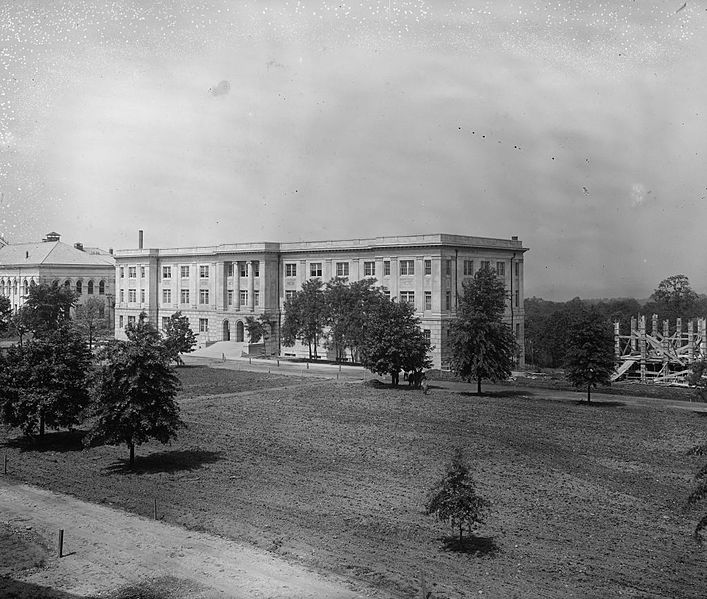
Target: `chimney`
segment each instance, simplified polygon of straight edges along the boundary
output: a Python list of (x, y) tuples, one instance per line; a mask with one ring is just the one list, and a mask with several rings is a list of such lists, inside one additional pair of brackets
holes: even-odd
[(138, 241), (138, 249), (143, 249), (143, 230), (139, 230)]
[(78, 242), (74, 243), (74, 246), (77, 250), (84, 251), (84, 247), (82, 243)]

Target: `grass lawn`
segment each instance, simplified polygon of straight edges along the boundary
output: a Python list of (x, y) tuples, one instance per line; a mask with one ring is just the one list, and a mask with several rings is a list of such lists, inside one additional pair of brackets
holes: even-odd
[[(126, 447), (103, 447), (84, 450), (73, 436), (55, 435), (42, 451), (27, 450), (17, 437), (6, 442), (11, 477), (152, 517), (154, 497), (164, 520), (256, 544), (300, 563), (350, 576), (398, 596), (418, 596), (421, 571), (434, 597), (582, 597), (703, 598), (707, 588), (707, 551), (696, 546), (691, 535), (703, 509), (685, 508), (693, 477), (706, 458), (685, 453), (707, 436), (707, 418), (689, 410), (635, 407), (618, 402), (592, 405), (544, 400), (540, 389), (530, 398), (508, 388), (493, 396), (478, 397), (435, 389), (431, 394), (345, 383), (194, 367), (181, 369), (184, 387), (180, 406), (188, 427), (171, 446), (152, 444), (137, 447), (135, 471), (128, 469)], [(456, 445), (464, 448), (471, 459), (480, 494), (492, 502), (491, 514), (463, 553), (452, 549), (452, 530), (422, 513), (427, 490), (440, 476)]]

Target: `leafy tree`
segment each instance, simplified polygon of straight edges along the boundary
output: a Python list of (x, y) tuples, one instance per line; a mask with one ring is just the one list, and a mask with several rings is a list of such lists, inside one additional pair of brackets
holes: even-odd
[(310, 360), (317, 357), (317, 349), (319, 341), (323, 335), (326, 322), (326, 305), (321, 281), (316, 278), (304, 282), (301, 289), (285, 302), (284, 309), (284, 316), (281, 328), (282, 342), (284, 346), (292, 346), (297, 339), (308, 345)]
[(181, 311), (177, 311), (168, 318), (164, 331), (165, 334), (164, 345), (171, 360), (180, 365), (184, 364), (180, 354), (193, 352), (197, 342), (197, 337), (191, 328), (189, 320), (187, 316), (182, 315)]
[(77, 304), (75, 312), (75, 323), (78, 330), (82, 332), (87, 339), (89, 350), (93, 350), (94, 341), (99, 337), (108, 333), (108, 323), (105, 317), (105, 303), (100, 299), (91, 296), (85, 303)]
[(361, 362), (364, 367), (373, 372), (382, 375), (390, 374), (394, 386), (398, 385), (399, 371), (417, 370), (431, 367), (431, 361), (429, 357), (430, 344), (422, 332), (419, 319), (414, 315), (414, 308), (411, 304), (392, 301), (380, 294), (379, 299), (375, 304), (371, 304), (364, 330), (363, 344), (361, 348)]
[(26, 325), (36, 337), (40, 337), (57, 328), (63, 323), (70, 319), (71, 309), (76, 305), (78, 296), (73, 290), (66, 286), (61, 286), (54, 280), (51, 284), (42, 283), (38, 284), (33, 282), (29, 287), (23, 308), (23, 318)]
[(4, 296), (0, 295), (0, 335), (5, 333), (9, 330), (12, 314), (12, 309), (10, 299)]
[(172, 356), (161, 341), (159, 331), (146, 320), (146, 315), (142, 312), (137, 323), (128, 325), (125, 330), (128, 341), (113, 341), (99, 353), (100, 363), (94, 376), (92, 388), (94, 423), (86, 438), (88, 442), (100, 442), (111, 445), (127, 444), (130, 454), (130, 465), (134, 464), (134, 448), (152, 438), (164, 443), (169, 442), (185, 424), (180, 419), (178, 405), (175, 398), (180, 383), (171, 364)]
[(459, 532), (459, 543), (463, 544), (463, 533), (465, 528), (470, 535), (478, 524), (483, 523), (483, 516), (490, 506), (489, 502), (477, 494), (472, 476), (468, 465), (461, 449), (457, 449), (454, 454), (451, 463), (447, 465), (445, 476), (435, 485), (430, 489), (425, 508), (428, 515), (434, 515), (441, 521), (446, 523)]
[(690, 385), (695, 387), (696, 394), (701, 402), (707, 402), (707, 361), (704, 360), (694, 361), (691, 367), (691, 371), (688, 377), (688, 382)]
[(329, 335), (328, 345), (335, 349), (337, 359), (343, 359), (347, 348), (351, 350), (352, 357), (357, 358), (364, 340), (363, 333), (369, 312), (375, 307), (380, 299), (380, 291), (374, 287), (375, 279), (369, 278), (354, 282), (348, 283), (346, 279), (337, 277), (331, 280), (327, 285), (325, 291), (326, 319)]
[(250, 341), (257, 344), (262, 338), (263, 342), (265, 355), (268, 356), (267, 345), (268, 340), (270, 339), (274, 330), (276, 323), (275, 319), (270, 315), (266, 313), (263, 313), (256, 318), (252, 316), (247, 316), (245, 327), (248, 332)]
[(587, 402), (591, 402), (591, 388), (600, 384), (605, 385), (610, 384), (610, 378), (614, 370), (614, 343), (613, 332), (607, 320), (591, 309), (569, 326), (567, 334), (567, 351), (565, 360), (566, 376), (575, 387), (587, 386)]
[(464, 293), (459, 302), (456, 318), (450, 324), (451, 370), (464, 380), (476, 379), (477, 383), (477, 392), (481, 394), (481, 380), (486, 379), (496, 381), (510, 376), (517, 347), (514, 335), (509, 326), (502, 321), (505, 310), (506, 293), (503, 281), (498, 278), (494, 270), (489, 268), (482, 268), (476, 272), (473, 279), (463, 284)]
[(45, 332), (42, 337), (35, 338), (19, 346), (9, 348), (7, 356), (0, 364), (0, 411), (3, 422), (12, 427), (20, 428), (26, 436), (33, 436), (38, 430), (40, 439), (44, 437), (45, 427), (54, 428), (69, 427), (79, 423), (88, 404), (89, 398), (86, 388), (87, 375), (91, 366), (91, 354), (81, 335), (68, 323), (64, 323), (54, 330)]

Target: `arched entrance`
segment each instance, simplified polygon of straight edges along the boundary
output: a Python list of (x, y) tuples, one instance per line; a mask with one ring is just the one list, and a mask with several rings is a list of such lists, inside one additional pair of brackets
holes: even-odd
[(224, 320), (223, 323), (223, 338), (222, 336), (223, 341), (230, 341), (230, 325), (228, 320)]
[(236, 324), (236, 341), (239, 342), (244, 342), (244, 326), (242, 321), (238, 321)]

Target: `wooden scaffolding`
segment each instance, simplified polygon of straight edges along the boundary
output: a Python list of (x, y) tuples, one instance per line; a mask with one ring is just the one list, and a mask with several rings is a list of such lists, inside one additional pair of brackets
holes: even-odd
[(706, 353), (705, 341), (707, 332), (707, 322), (705, 318), (689, 319), (684, 331), (681, 317), (677, 319), (674, 331), (670, 332), (669, 323), (666, 319), (662, 323), (662, 330), (659, 330), (657, 314), (652, 316), (650, 333), (646, 329), (646, 317), (642, 315), (638, 318), (631, 318), (630, 335), (621, 335), (619, 322), (614, 322), (615, 352), (617, 363), (617, 369), (610, 380), (615, 381), (622, 379), (645, 383), (687, 385), (687, 378), (691, 371), (691, 365), (696, 361), (705, 359)]

